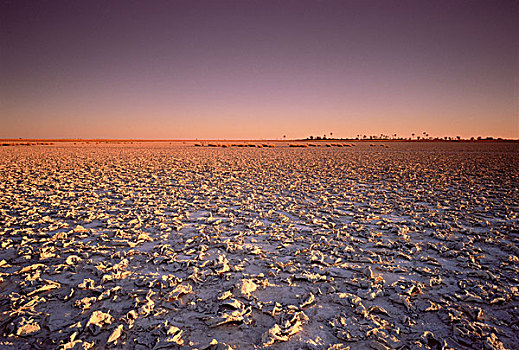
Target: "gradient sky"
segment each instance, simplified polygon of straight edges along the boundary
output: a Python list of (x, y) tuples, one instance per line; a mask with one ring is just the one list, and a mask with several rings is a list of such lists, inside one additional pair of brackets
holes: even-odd
[(354, 137), (358, 134), (396, 134), (407, 137), (427, 131), (431, 136), (487, 136), (519, 138), (519, 1), (389, 1), (289, 1), (152, 1), (118, 1), (0, 0), (0, 137), (49, 138), (259, 138), (294, 138), (333, 133), (336, 137)]

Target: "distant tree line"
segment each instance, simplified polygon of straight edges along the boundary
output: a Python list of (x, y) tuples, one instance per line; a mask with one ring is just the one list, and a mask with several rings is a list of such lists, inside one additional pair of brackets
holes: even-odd
[(328, 138), (326, 134), (322, 136), (315, 136), (311, 135), (304, 140), (373, 140), (382, 140), (417, 141), (488, 141), (495, 140), (499, 141), (503, 140), (502, 138), (486, 137), (479, 136), (475, 137), (471, 137), (467, 139), (462, 139), (461, 136), (457, 136), (431, 137), (428, 132), (423, 132), (419, 135), (413, 132), (410, 137), (402, 137), (395, 133), (390, 135), (386, 134), (370, 135), (365, 135), (357, 134), (355, 138), (332, 138), (333, 133), (331, 131)]

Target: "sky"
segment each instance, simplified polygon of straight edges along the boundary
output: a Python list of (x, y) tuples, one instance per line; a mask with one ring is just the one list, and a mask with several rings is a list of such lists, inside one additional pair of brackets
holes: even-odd
[(274, 139), (329, 135), (340, 137), (387, 134), (405, 137), (426, 132), (431, 136), (484, 136), (519, 138), (519, 1), (372, 0), (318, 1), (297, 0), (187, 1), (130, 0), (124, 1), (0, 0), (0, 138), (129, 138), (152, 139)]

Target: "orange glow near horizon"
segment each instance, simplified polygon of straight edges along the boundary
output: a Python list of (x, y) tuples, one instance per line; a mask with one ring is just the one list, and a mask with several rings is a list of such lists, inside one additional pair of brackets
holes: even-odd
[(86, 2), (29, 5), (17, 2), (0, 4), (0, 61), (0, 138), (266, 139), (299, 138), (329, 134), (342, 138), (384, 134), (405, 137), (426, 132), (432, 137), (446, 136), (519, 138), (519, 103), (517, 34), (519, 19), (511, 1), (495, 4), (440, 1), (432, 3), (369, 2), (252, 2), (220, 3), (206, 2), (153, 2), (122, 5), (112, 1), (100, 6)]

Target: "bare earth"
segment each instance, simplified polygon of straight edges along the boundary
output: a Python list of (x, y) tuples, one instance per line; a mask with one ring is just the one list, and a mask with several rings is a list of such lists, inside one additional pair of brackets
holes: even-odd
[(272, 148), (211, 148), (179, 143), (108, 145), (65, 144), (0, 147), (0, 348), (26, 349), (41, 348), (81, 349), (92, 348), (157, 349), (256, 349), (514, 349), (519, 343), (519, 143), (391, 143), (389, 149), (360, 142), (356, 146), (293, 148), (279, 144)]

